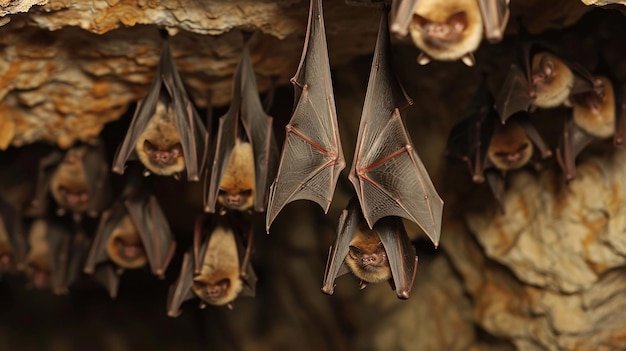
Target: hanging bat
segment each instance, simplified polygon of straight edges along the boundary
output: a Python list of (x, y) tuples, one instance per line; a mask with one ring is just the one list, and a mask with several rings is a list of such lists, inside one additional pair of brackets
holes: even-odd
[(384, 11), (381, 21), (357, 139), (356, 148), (349, 178), (356, 190), (367, 224), (371, 229), (380, 218), (388, 216), (404, 217), (418, 224), (437, 246), (441, 228), (443, 204), (425, 168), (416, 152), (399, 111), (412, 104), (412, 100), (408, 97), (393, 72), (390, 39), (387, 16), (387, 11)]
[(56, 150), (40, 161), (35, 199), (31, 203), (30, 215), (43, 216), (48, 208), (50, 196), (56, 204), (56, 214), (61, 217), (70, 211), (75, 222), (80, 222), (84, 213), (92, 217), (97, 217), (110, 201), (110, 187), (109, 172), (102, 142), (98, 141), (91, 144), (83, 144), (71, 148), (64, 153)]
[(297, 72), (291, 80), (294, 85), (296, 104), (290, 121), (286, 127), (286, 137), (281, 156), (277, 175), (270, 189), (266, 220), (266, 231), (269, 227), (283, 207), (295, 200), (305, 199), (316, 202), (327, 212), (330, 205), (338, 178), (345, 165), (338, 129), (324, 26), (322, 0), (311, 0), (310, 5), (307, 31), (303, 51)]
[[(249, 223), (247, 239), (244, 237), (242, 228), (234, 218), (219, 217), (215, 223), (208, 216), (199, 216), (196, 222), (194, 237), (194, 248), (185, 254), (178, 279), (170, 288), (167, 311), (169, 317), (178, 317), (181, 313), (180, 306), (186, 301), (196, 297), (201, 299), (201, 309), (207, 304), (220, 306), (225, 305), (232, 309), (232, 302), (239, 296), (250, 296), (254, 298), (257, 278), (250, 262), (250, 256), (252, 251), (253, 233)], [(246, 243), (241, 242), (245, 239)]]
[(377, 222), (371, 230), (363, 216), (357, 199), (354, 196), (340, 217), (337, 233), (337, 237), (330, 249), (324, 276), (322, 291), (329, 295), (333, 295), (336, 278), (350, 271), (361, 280), (359, 288), (363, 289), (370, 283), (388, 281), (400, 299), (407, 299), (413, 286), (418, 260), (415, 249), (411, 243), (401, 219), (397, 217), (386, 217)]
[(74, 232), (62, 224), (49, 219), (38, 219), (32, 223), (28, 238), (29, 250), (25, 260), (25, 272), (30, 285), (38, 289), (49, 289), (55, 294), (59, 295), (66, 294), (69, 288), (80, 276), (80, 268), (84, 261), (89, 244), (88, 240), (80, 231)]
[(163, 45), (157, 72), (145, 98), (138, 103), (131, 123), (124, 140), (118, 149), (113, 162), (113, 171), (120, 174), (124, 173), (126, 161), (132, 158), (138, 158), (146, 168), (144, 175), (155, 174), (165, 176), (173, 176), (178, 179), (185, 170), (189, 181), (198, 181), (204, 165), (208, 144), (208, 134), (202, 121), (187, 94), (171, 54), (169, 43), (166, 37)]
[(23, 269), (23, 263), (27, 250), (27, 246), (24, 235), (22, 225), (22, 217), (20, 211), (14, 205), (0, 196), (0, 276), (5, 273), (12, 272)]
[(260, 212), (265, 211), (269, 188), (269, 183), (274, 177), (276, 173), (277, 157), (278, 152), (272, 126), (273, 118), (265, 114), (259, 95), (254, 70), (251, 63), (248, 39), (246, 37), (241, 60), (234, 75), (233, 98), (231, 105), (227, 113), (220, 118), (215, 151), (208, 190), (205, 200), (205, 211), (212, 213), (216, 212), (216, 201), (224, 209), (242, 211), (254, 210)]
[(116, 274), (110, 274), (111, 270), (103, 270), (99, 273), (97, 278), (109, 291), (112, 299), (116, 297), (120, 274), (126, 269), (137, 269), (149, 265), (153, 274), (162, 279), (175, 251), (176, 244), (169, 226), (156, 198), (142, 182), (140, 176), (131, 176), (120, 198), (112, 208), (104, 212), (101, 219), (84, 267), (84, 272), (88, 274), (95, 274), (99, 264), (113, 264), (117, 267)]
[(547, 109), (570, 104), (569, 98), (574, 95), (593, 91), (597, 94), (601, 94), (601, 83), (595, 79), (588, 71), (576, 63), (565, 60), (543, 45), (536, 43), (532, 43), (524, 46), (522, 53), (521, 67), (515, 64), (511, 66), (496, 102), (496, 108), (503, 124), (512, 115), (519, 111), (532, 111), (536, 108)]
[(394, 0), (393, 6), (396, 11), (392, 28), (393, 32), (404, 37), (409, 31), (414, 44), (423, 51), (418, 57), (417, 62), (421, 65), (428, 64), (432, 59), (444, 61), (455, 61), (460, 59), (468, 66), (473, 66), (475, 62), (473, 52), (478, 48), (484, 36), (490, 43), (501, 42), (509, 17), (509, 0), (449, 0), (444, 3), (434, 0)]
[(595, 139), (605, 139), (613, 137), (615, 145), (622, 145), (626, 134), (625, 122), (626, 118), (626, 112), (624, 106), (626, 95), (623, 87), (614, 84), (614, 79), (606, 76), (599, 76), (595, 79), (601, 84), (602, 94), (598, 94), (594, 91), (582, 93), (573, 96), (571, 114), (566, 118), (561, 142), (556, 151), (558, 163), (563, 171), (567, 181), (574, 179), (576, 174), (575, 159), (584, 148)]

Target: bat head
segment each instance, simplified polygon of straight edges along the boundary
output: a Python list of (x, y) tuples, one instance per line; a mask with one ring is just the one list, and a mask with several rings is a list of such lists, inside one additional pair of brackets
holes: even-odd
[(231, 153), (231, 156), (226, 170), (221, 180), (218, 196), (218, 200), (221, 205), (227, 208), (242, 211), (250, 209), (254, 205), (255, 180), (254, 159), (252, 145), (248, 142), (243, 142), (238, 139)]
[(118, 224), (111, 234), (107, 242), (107, 253), (111, 260), (121, 267), (128, 269), (133, 269), (141, 267), (147, 264), (148, 259), (138, 231), (135, 225), (127, 214)]
[(548, 52), (540, 52), (532, 56), (531, 83), (534, 89), (536, 97), (534, 104), (542, 108), (549, 108), (556, 107), (564, 103), (567, 98), (574, 83), (574, 76), (570, 68), (560, 59), (554, 55)]
[(148, 124), (146, 128), (138, 139), (135, 149), (140, 160), (146, 168), (155, 174), (169, 176), (181, 172), (185, 169), (185, 161), (181, 143), (180, 133), (175, 126), (172, 107), (160, 100), (156, 107), (155, 114)]
[(83, 160), (86, 149), (85, 147), (77, 147), (69, 150), (62, 162), (58, 165), (51, 178), (50, 185), (50, 191), (54, 200), (62, 208), (77, 213), (89, 211), (90, 199), (90, 195), (88, 191), (88, 185), (85, 167)]
[(369, 228), (364, 220), (358, 226), (349, 247), (349, 251), (345, 261), (348, 266), (355, 276), (366, 282), (373, 283), (384, 281), (391, 279), (391, 271), (385, 249), (377, 233)]
[(525, 131), (521, 125), (512, 120), (505, 124), (497, 124), (491, 139), (488, 150), (488, 157), (495, 167), (503, 171), (514, 170), (522, 167), (530, 161), (533, 153), (533, 146)]
[(616, 108), (614, 90), (611, 82), (607, 77), (601, 76), (596, 79), (596, 84), (601, 92), (599, 95), (595, 90), (577, 94), (573, 96), (573, 108), (572, 113), (575, 124), (588, 134), (598, 138), (607, 138), (615, 134), (615, 130)]
[(208, 304), (221, 306), (230, 303), (239, 295), (243, 288), (243, 284), (239, 276), (233, 276), (227, 272), (214, 272), (210, 275), (200, 275), (194, 278), (192, 289), (197, 296)]
[(48, 251), (39, 251), (28, 256), (25, 268), (25, 272), (28, 279), (33, 285), (35, 288), (42, 289), (50, 288), (51, 277), (50, 260), (51, 259)]

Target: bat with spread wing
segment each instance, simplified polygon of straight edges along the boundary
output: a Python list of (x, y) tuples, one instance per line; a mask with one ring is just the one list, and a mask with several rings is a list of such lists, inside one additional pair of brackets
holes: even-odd
[(216, 211), (217, 202), (225, 209), (243, 211), (254, 210), (260, 212), (265, 211), (269, 189), (269, 184), (276, 174), (278, 151), (272, 128), (273, 118), (266, 114), (260, 99), (254, 71), (251, 61), (248, 41), (246, 37), (242, 56), (233, 79), (233, 97), (231, 105), (227, 113), (220, 118), (208, 190), (205, 200), (205, 211), (212, 213)]
[(265, 227), (268, 231), (271, 224), (284, 206), (293, 201), (303, 199), (314, 201), (327, 211), (331, 202), (338, 178), (345, 165), (338, 128), (325, 33), (322, 4), (322, 0), (311, 0), (310, 5), (307, 30), (302, 56), (296, 74), (291, 80), (294, 85), (296, 104), (290, 121), (286, 127), (286, 137), (281, 156), (277, 175), (270, 189)]
[[(97, 274), (97, 278), (108, 290), (112, 298), (116, 297), (120, 274), (126, 269), (136, 269), (149, 265), (153, 274), (162, 279), (175, 251), (176, 244), (168, 223), (156, 198), (142, 181), (141, 177), (137, 174), (130, 178), (119, 200), (114, 204), (112, 208), (103, 213), (84, 267), (84, 272), (88, 274)], [(115, 273), (109, 268), (98, 267), (98, 265), (109, 265), (114, 263), (116, 267)]]
[(187, 94), (171, 54), (169, 41), (165, 38), (163, 45), (157, 72), (145, 98), (138, 102), (136, 110), (126, 135), (115, 156), (112, 169), (115, 173), (123, 174), (127, 160), (137, 157), (146, 168), (144, 175), (154, 174), (179, 178), (181, 173), (186, 170), (188, 181), (198, 181), (204, 166), (209, 137), (202, 120), (194, 107)]
[(75, 222), (80, 222), (83, 214), (87, 214), (92, 217), (97, 217), (110, 202), (110, 176), (102, 142), (98, 141), (93, 144), (87, 143), (73, 147), (65, 152), (55, 150), (40, 161), (35, 197), (28, 212), (30, 215), (43, 216), (47, 211), (49, 204), (49, 198), (53, 199), (56, 204), (56, 215), (63, 216), (68, 212), (72, 213)]
[(442, 2), (435, 0), (393, 0), (393, 14), (392, 32), (404, 37), (408, 32), (416, 46), (422, 50), (417, 60), (420, 65), (428, 64), (432, 59), (443, 61), (455, 61), (460, 59), (467, 65), (472, 67), (475, 63), (473, 52), (478, 48), (484, 36), (490, 43), (501, 42), (509, 17), (509, 0), (450, 0)]
[(400, 108), (408, 107), (412, 102), (405, 93), (394, 72), (386, 9), (382, 16), (358, 134), (356, 148), (349, 178), (356, 190), (365, 219), (371, 229), (380, 218), (391, 216), (403, 217), (418, 224), (437, 246), (441, 227), (443, 203), (430, 179), (427, 171), (416, 152), (400, 113)]
[(521, 53), (521, 64), (512, 64), (496, 100), (496, 109), (503, 123), (511, 116), (520, 111), (531, 111), (537, 108), (547, 109), (569, 104), (571, 96), (589, 92), (602, 93), (602, 83), (596, 79), (583, 67), (576, 63), (564, 59), (543, 44), (533, 42), (523, 46)]
[(415, 249), (411, 243), (400, 217), (386, 217), (376, 222), (372, 231), (363, 217), (357, 198), (353, 197), (346, 210), (342, 212), (337, 230), (337, 237), (330, 249), (324, 276), (322, 291), (327, 294), (333, 295), (336, 278), (350, 271), (361, 280), (360, 285), (361, 289), (365, 288), (369, 283), (388, 281), (400, 299), (407, 299), (413, 286), (418, 260)]
[(51, 219), (36, 219), (30, 229), (28, 237), (29, 250), (25, 259), (25, 271), (29, 284), (39, 289), (49, 289), (55, 294), (59, 295), (67, 293), (70, 285), (79, 278), (81, 273), (80, 269), (85, 259), (89, 245), (89, 241), (82, 232), (73, 232), (63, 224)]
[[(250, 258), (252, 251), (253, 233), (249, 222), (242, 226), (241, 218), (226, 216), (213, 219), (203, 215), (198, 217), (195, 228), (193, 249), (189, 250), (184, 256), (180, 274), (177, 280), (170, 288), (167, 307), (167, 314), (171, 317), (178, 317), (181, 313), (181, 305), (186, 301), (196, 297), (201, 299), (201, 308), (207, 304), (220, 306), (227, 305), (230, 309), (234, 300), (240, 296), (255, 296), (257, 278), (250, 262)], [(244, 229), (247, 225), (248, 230)], [(247, 236), (243, 233), (248, 232)]]

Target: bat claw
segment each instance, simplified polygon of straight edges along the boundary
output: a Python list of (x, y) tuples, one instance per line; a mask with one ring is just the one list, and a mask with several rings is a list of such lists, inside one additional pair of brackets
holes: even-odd
[(233, 310), (234, 308), (234, 307), (232, 303), (228, 303), (227, 306), (227, 307), (229, 310)]
[(461, 58), (461, 59), (464, 64), (469, 67), (473, 67), (475, 64), (475, 58), (473, 54), (474, 53), (468, 53)]
[(367, 287), (369, 283), (365, 281), (361, 280), (359, 284), (359, 288), (362, 290), (366, 288)]
[(208, 305), (204, 302), (200, 302), (199, 307), (201, 309), (205, 309), (207, 306)]
[(147, 169), (144, 169), (144, 170), (142, 174), (145, 178), (146, 177), (150, 176), (151, 172)]
[(431, 62), (431, 58), (426, 54), (423, 52), (422, 52), (418, 55), (417, 59), (417, 63), (420, 65), (426, 65), (430, 63)]

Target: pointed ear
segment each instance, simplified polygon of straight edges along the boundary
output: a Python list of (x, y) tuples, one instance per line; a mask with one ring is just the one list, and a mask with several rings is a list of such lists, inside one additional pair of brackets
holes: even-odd
[(418, 14), (414, 14), (413, 18), (420, 28), (424, 28), (428, 25), (432, 23), (430, 20)]
[(555, 67), (554, 61), (548, 57), (544, 57), (541, 64), (542, 70), (546, 77), (549, 77), (553, 75)]
[(468, 24), (467, 13), (464, 11), (458, 11), (449, 16), (446, 22), (452, 29), (455, 32), (461, 32), (466, 28)]

